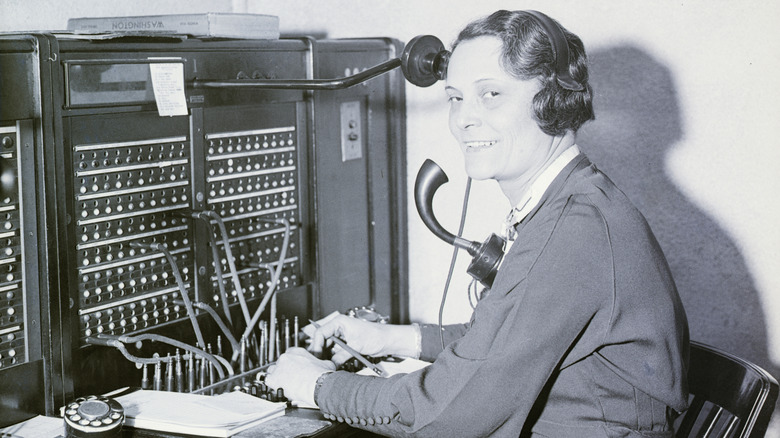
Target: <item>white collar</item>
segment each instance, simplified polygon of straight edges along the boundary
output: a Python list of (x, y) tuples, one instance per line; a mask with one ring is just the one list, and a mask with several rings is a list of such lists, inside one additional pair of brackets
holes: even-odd
[(567, 164), (568, 164), (581, 152), (576, 144), (571, 146), (558, 156), (532, 183), (529, 189), (510, 212), (505, 221), (504, 226), (504, 236), (509, 240), (514, 240), (514, 226), (520, 222), (537, 206), (545, 192)]

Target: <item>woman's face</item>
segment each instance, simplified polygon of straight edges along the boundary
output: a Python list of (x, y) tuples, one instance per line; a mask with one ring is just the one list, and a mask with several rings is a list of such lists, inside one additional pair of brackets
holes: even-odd
[(503, 42), (495, 37), (485, 36), (461, 42), (453, 52), (449, 61), (446, 82), (446, 91), (450, 105), (449, 120), (450, 130), (459, 143), (465, 158), (466, 173), (475, 180), (496, 179), (501, 185), (519, 183), (522, 188), (543, 168), (552, 151), (553, 138), (542, 131), (533, 117), (532, 99), (542, 86), (535, 80), (520, 80), (508, 74), (499, 64)]

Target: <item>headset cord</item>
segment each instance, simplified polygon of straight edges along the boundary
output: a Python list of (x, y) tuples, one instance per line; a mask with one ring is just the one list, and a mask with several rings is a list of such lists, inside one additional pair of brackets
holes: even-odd
[[(457, 246), (454, 246), (450, 265), (440, 305), (438, 317), (439, 332), (442, 351), (445, 347), (444, 340), (443, 317), (443, 314), (446, 298), (453, 273), (459, 249)], [(458, 238), (462, 237), (466, 216), (470, 190), (472, 179), (468, 176), (465, 189), (460, 223), (457, 235)]]

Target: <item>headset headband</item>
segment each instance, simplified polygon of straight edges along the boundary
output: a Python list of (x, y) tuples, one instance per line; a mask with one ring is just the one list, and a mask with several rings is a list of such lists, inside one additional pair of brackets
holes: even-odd
[(556, 74), (558, 83), (565, 89), (573, 91), (582, 91), (584, 86), (575, 81), (569, 73), (569, 55), (568, 44), (562, 29), (548, 16), (540, 12), (532, 10), (520, 11), (536, 21), (544, 30), (550, 41), (556, 65)]

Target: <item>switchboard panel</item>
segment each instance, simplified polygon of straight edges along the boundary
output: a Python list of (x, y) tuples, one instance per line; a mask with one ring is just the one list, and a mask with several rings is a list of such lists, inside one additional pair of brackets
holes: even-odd
[[(138, 373), (125, 358), (89, 347), (100, 338), (160, 332), (204, 349), (217, 344), (220, 335), (201, 305), (223, 318), (238, 339), (273, 282), (279, 296), (297, 305), (278, 309), (287, 316), (311, 317), (310, 301), (317, 288), (316, 277), (303, 269), (314, 264), (307, 236), (317, 226), (308, 219), (314, 201), (309, 198), (309, 108), (313, 105), (302, 91), (188, 89), (188, 114), (163, 118), (157, 110), (150, 65), (162, 63), (183, 65), (185, 83), (201, 77), (217, 80), (255, 75), (305, 78), (313, 62), (306, 41), (151, 41), (132, 44), (67, 41), (60, 43), (65, 108), (62, 115), (66, 169), (64, 193), (71, 222), (66, 228), (68, 295), (74, 305), (65, 319), (72, 322), (65, 365), (74, 376), (72, 393), (98, 392), (113, 386), (136, 383)], [(175, 351), (159, 345), (153, 353), (170, 355)], [(282, 263), (279, 278), (271, 281), (278, 263)]]
[[(27, 314), (36, 311), (34, 304), (27, 299), (25, 292), (30, 287), (25, 277), (30, 274), (24, 272), (24, 263), (27, 255), (25, 228), (26, 224), (22, 223), (22, 210), (25, 206), (20, 201), (18, 181), (21, 153), (18, 147), (20, 140), (20, 126), (0, 126), (0, 137), (2, 141), (2, 151), (0, 157), (3, 161), (3, 190), (0, 202), (0, 236), (4, 249), (0, 259), (0, 292), (3, 302), (3, 311), (0, 317), (0, 369), (27, 362), (35, 356), (29, 344), (30, 336), (35, 336), (35, 327), (29, 327)], [(36, 319), (32, 317), (30, 323)]]
[[(388, 81), (386, 77), (380, 76), (341, 91), (317, 91), (315, 118), (317, 126), (326, 127), (317, 131), (316, 163), (323, 171), (318, 173), (317, 196), (317, 211), (320, 228), (324, 231), (319, 244), (323, 252), (335, 255), (327, 260), (330, 266), (322, 268), (319, 280), (322, 290), (320, 307), (326, 313), (359, 305), (371, 306), (401, 322), (407, 318), (407, 304), (404, 295), (406, 288), (405, 270), (406, 249), (406, 205), (399, 203), (395, 194), (405, 190), (406, 168), (405, 154), (397, 143), (406, 136), (403, 126), (393, 114), (399, 115), (404, 112), (404, 82)], [(322, 60), (317, 65), (318, 77), (350, 76), (386, 60), (399, 57), (400, 47), (390, 39), (324, 41), (317, 47)], [(351, 270), (370, 273), (368, 275), (342, 275)], [(352, 291), (349, 295), (338, 291)], [(338, 130), (328, 127), (339, 126)]]
[[(297, 341), (298, 322), (357, 306), (373, 306), (396, 321), (405, 319), (405, 278), (403, 93), (401, 73), (391, 72), (349, 91), (318, 91), (264, 87), (197, 87), (197, 80), (226, 81), (263, 78), (294, 80), (344, 76), (394, 57), (397, 44), (391, 40), (319, 41), (307, 38), (272, 40), (203, 40), (172, 36), (83, 40), (45, 34), (8, 37), (3, 55), (20, 59), (2, 63), (0, 157), (16, 185), (0, 199), (0, 236), (3, 240), (0, 285), (0, 381), (19, 374), (20, 364), (38, 389), (28, 394), (28, 413), (52, 413), (71, 398), (139, 384), (148, 373), (189, 360), (205, 367), (212, 352), (240, 364), (263, 365)], [(179, 115), (161, 115), (151, 70), (160, 64), (181, 67), (186, 109)], [(1, 397), (21, 390), (5, 383), (0, 384)], [(213, 384), (202, 371), (200, 388)], [(346, 157), (341, 138), (351, 142)], [(17, 419), (3, 414), (0, 424)], [(245, 346), (252, 350), (244, 361)]]
[(50, 292), (49, 277), (49, 250), (57, 246), (51, 239), (56, 232), (54, 215), (49, 215), (49, 209), (41, 192), (44, 179), (40, 170), (47, 158), (47, 144), (53, 145), (56, 141), (54, 134), (54, 111), (50, 96), (40, 91), (51, 82), (49, 59), (51, 53), (47, 38), (40, 35), (9, 36), (0, 36), (0, 384), (2, 422), (7, 423), (53, 408), (55, 393), (61, 393), (61, 353), (52, 333), (59, 332), (59, 295)]
[[(70, 128), (69, 143), (72, 159), (68, 199), (72, 199), (73, 226), (70, 230), (74, 283), (71, 287), (79, 321), (79, 344), (83, 344), (86, 337), (102, 333), (113, 334), (138, 331), (183, 318), (183, 308), (172, 303), (178, 290), (174, 277), (164, 264), (164, 254), (131, 246), (130, 242), (141, 241), (158, 242), (167, 246), (177, 261), (186, 288), (194, 287), (193, 237), (186, 216), (181, 213), (190, 209), (191, 153), (187, 136), (188, 126), (186, 119), (162, 120), (152, 113), (134, 115), (68, 118), (66, 126)], [(107, 125), (126, 127), (144, 126), (143, 135), (133, 135), (121, 129), (106, 130)]]

